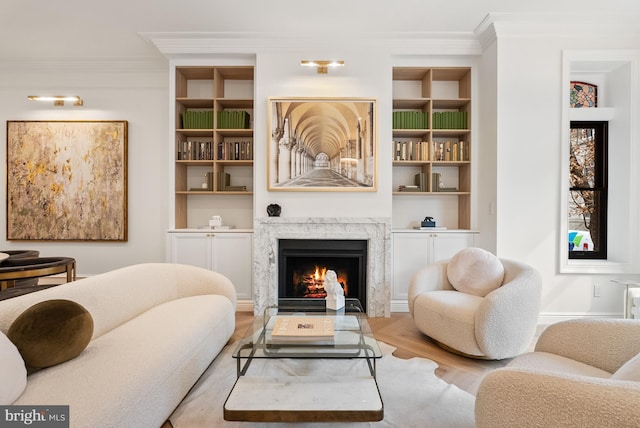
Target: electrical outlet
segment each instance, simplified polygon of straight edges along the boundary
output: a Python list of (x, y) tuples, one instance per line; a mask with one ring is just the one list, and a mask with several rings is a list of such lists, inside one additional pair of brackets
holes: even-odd
[(598, 284), (594, 284), (593, 295), (593, 297), (599, 297), (601, 296), (600, 291), (600, 285)]

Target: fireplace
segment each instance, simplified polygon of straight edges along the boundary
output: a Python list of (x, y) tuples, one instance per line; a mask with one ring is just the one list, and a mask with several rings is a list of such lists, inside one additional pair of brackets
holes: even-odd
[(305, 299), (314, 300), (323, 299), (327, 296), (324, 287), (324, 276), (327, 270), (333, 270), (337, 275), (338, 281), (342, 287), (346, 298), (358, 298), (366, 312), (366, 304), (367, 240), (313, 239), (280, 239), (278, 247), (278, 294), (279, 300), (286, 299)]
[(361, 218), (345, 217), (332, 218), (316, 217), (258, 217), (254, 223), (254, 270), (253, 309), (255, 315), (262, 315), (265, 309), (278, 304), (278, 282), (280, 271), (278, 264), (279, 242), (284, 239), (301, 240), (317, 239), (342, 240), (365, 240), (367, 244), (366, 277), (366, 298), (362, 298), (361, 302), (366, 308), (367, 315), (374, 317), (390, 316), (391, 282), (391, 219), (374, 217)]

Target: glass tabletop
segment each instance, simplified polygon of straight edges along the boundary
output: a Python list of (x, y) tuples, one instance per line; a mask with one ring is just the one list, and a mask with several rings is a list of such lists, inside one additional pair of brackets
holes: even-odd
[(368, 323), (359, 301), (355, 299), (346, 299), (345, 308), (338, 311), (326, 309), (323, 299), (290, 299), (279, 302), (278, 307), (267, 307), (262, 316), (257, 316), (234, 351), (233, 357), (238, 359), (271, 358), (380, 358), (382, 353)]

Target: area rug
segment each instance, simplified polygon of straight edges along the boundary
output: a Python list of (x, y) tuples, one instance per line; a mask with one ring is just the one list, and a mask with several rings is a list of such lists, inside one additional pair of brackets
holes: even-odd
[[(236, 344), (227, 345), (213, 362), (180, 405), (169, 418), (174, 428), (213, 427), (258, 427), (263, 428), (294, 427), (334, 427), (338, 426), (388, 428), (449, 427), (454, 428), (474, 427), (474, 396), (454, 386), (447, 383), (435, 376), (436, 362), (422, 358), (401, 359), (391, 355), (395, 348), (380, 342), (384, 356), (377, 361), (377, 380), (384, 407), (384, 420), (377, 422), (355, 423), (270, 423), (232, 422), (223, 420), (223, 405), (236, 379), (236, 360), (231, 357)], [(248, 374), (264, 376), (278, 374), (295, 375), (313, 375), (342, 372), (352, 374), (366, 369), (366, 363), (360, 360), (315, 360), (281, 359), (277, 360), (253, 360)]]

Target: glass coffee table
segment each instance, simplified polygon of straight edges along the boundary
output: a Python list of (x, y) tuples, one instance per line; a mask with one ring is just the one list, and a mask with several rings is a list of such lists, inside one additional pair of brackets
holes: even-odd
[[(376, 360), (382, 357), (382, 353), (357, 299), (346, 299), (345, 308), (338, 311), (326, 310), (323, 298), (310, 303), (304, 298), (280, 302), (279, 307), (268, 307), (262, 316), (257, 317), (235, 349), (233, 355), (237, 364), (237, 379), (224, 404), (224, 419), (231, 421), (270, 422), (337, 422), (380, 421), (383, 417), (383, 405), (376, 379)], [(288, 359), (308, 359), (310, 364), (316, 364), (320, 360), (331, 360), (331, 373), (319, 373), (302, 376), (284, 373), (264, 376), (251, 374), (251, 363), (260, 360)], [(349, 368), (341, 368), (340, 360), (361, 360), (363, 369), (351, 373)], [(332, 334), (326, 332), (307, 335), (309, 329), (330, 325)], [(289, 325), (295, 331), (292, 336), (282, 328)], [(284, 336), (277, 335), (284, 331)]]

